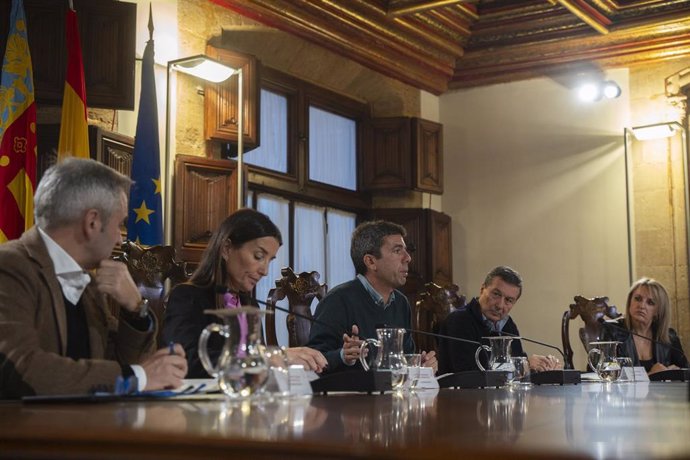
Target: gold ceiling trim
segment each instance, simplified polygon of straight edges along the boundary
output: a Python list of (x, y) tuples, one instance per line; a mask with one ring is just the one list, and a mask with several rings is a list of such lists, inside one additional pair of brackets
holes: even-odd
[[(683, 25), (679, 25), (677, 30), (669, 31), (662, 26), (655, 28), (654, 38), (640, 38), (639, 29), (613, 32), (606, 37), (599, 36), (549, 43), (520, 45), (493, 50), (468, 51), (458, 65), (455, 75), (449, 83), (449, 88), (455, 89), (540, 76), (557, 71), (565, 71), (586, 62), (595, 62), (604, 67), (623, 66), (690, 56), (690, 18), (687, 18)], [(662, 32), (684, 32), (682, 33), (668, 33), (665, 37)], [(647, 26), (649, 33), (653, 26)]]
[[(498, 79), (508, 81), (538, 74), (557, 65), (570, 66), (585, 59), (613, 63), (625, 63), (672, 58), (690, 53), (690, 0), (514, 0), (505, 3), (501, 0), (474, 0), (470, 3), (459, 1), (448, 3), (431, 0), (401, 0), (393, 3), (383, 0), (212, 0), (256, 21), (298, 36), (388, 76), (435, 94), (444, 93), (448, 88), (475, 85)], [(424, 5), (424, 10), (391, 16), (386, 9)]]
[[(457, 15), (456, 13), (449, 11), (445, 14), (439, 11), (430, 11), (423, 15), (415, 15), (421, 20), (432, 22), (435, 21), (441, 25), (447, 30), (450, 30), (465, 38), (469, 37), (471, 33), (470, 23), (462, 21), (462, 18)], [(451, 17), (452, 14), (455, 17)]]
[[(322, 3), (342, 13), (345, 16), (338, 16), (332, 11), (308, 2), (309, 6), (316, 10), (329, 15), (331, 19), (338, 20), (370, 37), (375, 43), (383, 38), (387, 41), (389, 46), (393, 46), (402, 54), (416, 60), (423, 60), (441, 72), (452, 74), (452, 64), (448, 58), (462, 55), (462, 50), (458, 45), (450, 46), (448, 52), (449, 56), (443, 56), (439, 50), (427, 45), (431, 44), (447, 48), (447, 42), (442, 42), (433, 37), (423, 36), (409, 27), (407, 23), (396, 18), (391, 21), (383, 12), (364, 1), (356, 0), (348, 0), (348, 8), (344, 7), (335, 0), (322, 0)], [(364, 12), (354, 11), (349, 8), (356, 4), (367, 9), (375, 14), (379, 14), (384, 23), (384, 25), (366, 17)], [(384, 27), (393, 24), (416, 35), (416, 40), (398, 30), (394, 31)], [(373, 42), (367, 42), (365, 46), (371, 46)], [(426, 41), (425, 45), (421, 43), (420, 39)]]
[(581, 1), (577, 0), (548, 0), (553, 4), (557, 3), (563, 6), (585, 23), (601, 34), (607, 34), (609, 31), (608, 26), (610, 26), (612, 22), (593, 8)]
[(430, 1), (426, 0), (389, 0), (386, 11), (391, 16), (400, 16), (418, 13), (441, 7), (453, 5), (459, 3), (463, 3), (464, 0), (434, 0)]
[[(464, 50), (458, 43), (451, 40), (442, 38), (435, 34), (425, 33), (422, 38), (436, 46), (449, 55), (447, 58), (456, 58), (460, 57), (464, 54)], [(423, 33), (413, 24), (407, 19), (395, 18), (395, 20), (400, 27), (411, 34), (419, 35)]]
[(340, 28), (328, 27), (316, 16), (306, 13), (306, 8), (295, 8), (291, 3), (287, 5), (279, 0), (220, 0), (219, 3), (253, 19), (315, 43), (385, 75), (434, 94), (439, 94), (447, 90), (447, 83), (453, 72), (454, 59), (450, 59), (447, 63), (441, 64), (431, 58), (423, 58), (411, 52), (408, 57), (391, 51), (391, 47), (379, 44), (381, 40), (375, 37), (364, 40), (347, 33)]
[(479, 16), (477, 13), (476, 9), (473, 5), (466, 3), (462, 3), (455, 6), (455, 9), (462, 14), (467, 17), (474, 21), (478, 20)]
[(639, 9), (640, 7), (644, 7), (656, 4), (661, 4), (668, 3), (668, 0), (640, 0), (630, 4), (622, 5), (616, 0), (592, 0), (592, 3), (599, 8), (609, 14), (613, 14), (619, 11), (634, 9)]

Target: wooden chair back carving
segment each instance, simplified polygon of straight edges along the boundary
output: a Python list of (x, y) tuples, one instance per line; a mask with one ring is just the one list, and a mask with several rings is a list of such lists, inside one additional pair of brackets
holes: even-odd
[[(438, 333), (442, 321), (452, 312), (465, 306), (466, 297), (458, 293), (459, 287), (455, 284), (448, 284), (444, 286), (440, 286), (433, 282), (425, 283), (425, 290), (419, 294), (415, 310), (415, 329), (422, 331), (429, 332)], [(415, 339), (418, 349), (426, 351), (438, 351), (437, 341), (434, 337), (422, 334), (416, 334)]]
[[(165, 289), (166, 280), (170, 280), (170, 288), (180, 283), (187, 281), (190, 275), (187, 271), (186, 263), (177, 260), (174, 246), (158, 246), (144, 247), (133, 241), (124, 241), (121, 246), (122, 253), (113, 258), (125, 263), (133, 279), (137, 285), (143, 297), (148, 299), (150, 308), (156, 316), (159, 326), (159, 335), (162, 330), (162, 323), (164, 316), (166, 294)], [(113, 312), (116, 316), (118, 312)]]
[(608, 297), (597, 297), (589, 299), (579, 295), (574, 297), (575, 303), (570, 304), (569, 310), (565, 311), (562, 320), (562, 340), (565, 357), (565, 368), (570, 369), (574, 369), (573, 360), (573, 350), (570, 343), (569, 332), (569, 326), (571, 321), (580, 317), (584, 323), (584, 327), (579, 328), (579, 336), (585, 350), (588, 351), (588, 344), (594, 341), (601, 340), (603, 331), (602, 320), (619, 318), (622, 315), (618, 312), (616, 307), (608, 304)]
[[(290, 347), (303, 346), (308, 342), (311, 325), (309, 320), (295, 316), (292, 312), (312, 318), (311, 306), (314, 299), (321, 300), (326, 294), (328, 287), (324, 284), (319, 284), (320, 274), (315, 271), (301, 273), (297, 276), (289, 266), (281, 269), (282, 277), (275, 282), (276, 287), (269, 291), (266, 309), (275, 311), (274, 307), (279, 300), (288, 299), (289, 311), (286, 321)], [(266, 320), (266, 340), (269, 345), (277, 345), (276, 328), (275, 315), (267, 315)]]

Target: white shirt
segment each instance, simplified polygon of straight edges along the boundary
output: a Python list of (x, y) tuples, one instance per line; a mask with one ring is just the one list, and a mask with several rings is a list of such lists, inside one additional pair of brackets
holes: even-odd
[(90, 275), (57, 243), (40, 228), (37, 228), (46, 246), (50, 257), (53, 263), (56, 274), (64, 296), (75, 305), (77, 304), (86, 287), (91, 281)]
[[(84, 291), (91, 280), (91, 276), (57, 243), (46, 233), (39, 227), (37, 227), (38, 231), (46, 246), (50, 258), (54, 266), (55, 272), (63, 294), (72, 304), (77, 305)], [(137, 379), (138, 385), (138, 390), (141, 391), (145, 388), (147, 381), (146, 373), (142, 367), (138, 365), (130, 365)]]

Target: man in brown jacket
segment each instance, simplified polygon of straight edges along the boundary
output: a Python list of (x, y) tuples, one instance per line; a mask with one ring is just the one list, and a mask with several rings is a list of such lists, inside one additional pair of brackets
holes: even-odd
[[(182, 346), (155, 351), (155, 332), (157, 327), (125, 265), (109, 258), (113, 248), (121, 242), (120, 229), (128, 214), (127, 201), (131, 180), (106, 166), (91, 160), (69, 159), (47, 170), (37, 188), (34, 201), (36, 224), (19, 239), (0, 245), (0, 398), (15, 398), (27, 395), (85, 393), (97, 388), (111, 388), (118, 376), (137, 376), (139, 390), (159, 389), (179, 386), (187, 370)], [(109, 295), (122, 307), (119, 320), (110, 314), (104, 294)]]

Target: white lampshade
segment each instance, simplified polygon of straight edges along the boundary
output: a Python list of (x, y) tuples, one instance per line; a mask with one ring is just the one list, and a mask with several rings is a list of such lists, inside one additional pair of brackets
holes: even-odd
[(184, 61), (171, 64), (172, 68), (177, 71), (184, 73), (215, 83), (219, 83), (226, 80), (236, 72), (236, 69), (227, 66), (205, 56), (198, 56)]
[(670, 122), (666, 123), (662, 123), (630, 128), (636, 139), (641, 141), (659, 139), (673, 136), (681, 127), (677, 122)]

